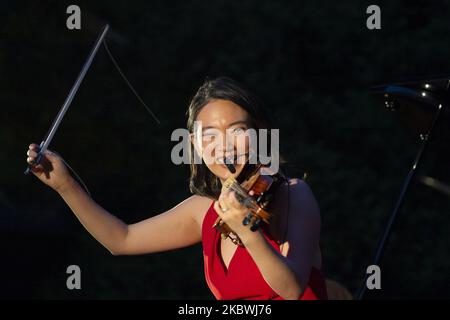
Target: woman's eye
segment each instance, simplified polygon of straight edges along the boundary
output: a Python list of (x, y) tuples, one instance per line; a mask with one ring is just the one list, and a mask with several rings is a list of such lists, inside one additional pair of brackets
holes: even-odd
[(232, 133), (235, 135), (243, 134), (245, 132), (245, 128), (239, 127), (234, 129), (233, 129)]
[(215, 138), (216, 136), (216, 134), (214, 133), (206, 132), (202, 134), (202, 138), (205, 140), (211, 140)]

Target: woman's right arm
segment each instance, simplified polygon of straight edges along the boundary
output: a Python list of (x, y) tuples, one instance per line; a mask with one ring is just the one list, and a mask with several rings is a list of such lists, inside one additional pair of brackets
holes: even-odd
[(128, 232), (128, 225), (107, 211), (99, 205), (91, 198), (86, 193), (77, 182), (71, 179), (63, 188), (56, 190), (64, 200), (81, 223), (89, 233), (113, 254), (117, 254), (123, 250), (124, 245)]
[[(134, 224), (128, 225), (97, 204), (68, 173), (59, 155), (47, 150), (44, 155), (42, 162), (31, 170), (35, 176), (58, 192), (88, 232), (114, 255), (123, 255), (140, 254), (164, 251), (184, 247), (201, 241), (201, 229), (202, 213), (206, 212), (211, 201), (201, 197), (193, 196), (187, 199), (175, 207), (163, 213)], [(37, 145), (31, 144), (28, 153), (27, 162), (31, 164), (37, 155)]]
[(127, 255), (151, 253), (165, 251), (188, 246), (201, 241), (199, 218), (195, 217), (195, 213), (206, 211), (204, 199), (196, 196), (192, 196), (170, 210), (137, 223), (128, 225), (107, 211), (90, 198), (78, 183), (73, 181), (70, 186), (59, 193), (87, 231), (114, 255)]

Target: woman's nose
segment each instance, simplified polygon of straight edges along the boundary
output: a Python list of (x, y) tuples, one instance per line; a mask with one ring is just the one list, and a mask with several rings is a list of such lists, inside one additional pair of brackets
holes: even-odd
[(223, 139), (222, 143), (223, 144), (219, 146), (219, 153), (221, 153), (225, 155), (230, 153), (234, 152), (235, 148), (234, 142), (232, 138), (227, 136)]

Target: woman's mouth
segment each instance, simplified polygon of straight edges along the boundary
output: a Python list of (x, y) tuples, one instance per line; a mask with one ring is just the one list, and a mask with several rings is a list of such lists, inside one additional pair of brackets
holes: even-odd
[(225, 156), (216, 158), (216, 162), (219, 164), (225, 165), (230, 164), (241, 164), (243, 163), (243, 159), (242, 161), (241, 158), (246, 156), (246, 154), (240, 154), (242, 155), (237, 155), (233, 157), (229, 156)]
[(242, 155), (237, 155), (233, 157), (229, 156), (227, 158), (227, 156), (216, 158), (216, 162), (220, 165), (229, 170), (232, 174), (236, 173), (236, 166), (244, 162), (240, 159), (243, 157), (245, 157), (246, 154), (240, 154)]

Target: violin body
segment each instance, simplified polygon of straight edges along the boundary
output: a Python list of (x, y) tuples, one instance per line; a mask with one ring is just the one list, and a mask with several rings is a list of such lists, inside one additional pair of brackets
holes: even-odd
[[(235, 192), (237, 200), (249, 209), (249, 213), (243, 221), (244, 225), (250, 225), (250, 230), (255, 231), (259, 229), (261, 223), (269, 224), (272, 214), (267, 209), (274, 196), (274, 195), (280, 184), (288, 180), (280, 172), (272, 175), (262, 174), (262, 165), (249, 165), (247, 164), (237, 178), (231, 177), (226, 180), (223, 184), (222, 189), (229, 189)], [(229, 238), (237, 245), (243, 246), (239, 238), (223, 220), (219, 217), (216, 221), (213, 226), (220, 232), (223, 239)], [(252, 191), (252, 195), (248, 194)]]

